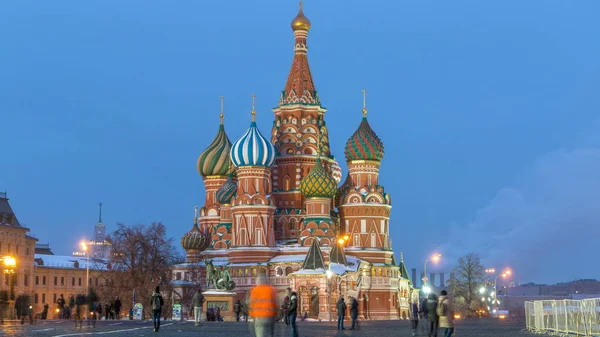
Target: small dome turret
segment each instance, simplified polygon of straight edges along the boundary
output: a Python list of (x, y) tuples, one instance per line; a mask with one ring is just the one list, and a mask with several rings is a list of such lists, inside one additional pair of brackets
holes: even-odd
[(337, 186), (336, 182), (325, 170), (322, 165), (320, 157), (318, 157), (313, 168), (312, 168), (310, 172), (300, 183), (300, 190), (303, 196), (308, 198), (315, 197), (325, 197), (330, 198), (334, 196), (337, 190)]
[(233, 179), (231, 174), (228, 174), (227, 180), (216, 192), (215, 196), (217, 201), (221, 204), (231, 204), (231, 202), (237, 193), (237, 184)]
[(291, 23), (291, 27), (293, 31), (300, 30), (306, 30), (306, 31), (310, 30), (311, 24), (309, 19), (304, 15), (303, 10), (303, 4), (304, 3), (300, 2), (300, 8), (298, 13), (297, 16), (293, 19)]

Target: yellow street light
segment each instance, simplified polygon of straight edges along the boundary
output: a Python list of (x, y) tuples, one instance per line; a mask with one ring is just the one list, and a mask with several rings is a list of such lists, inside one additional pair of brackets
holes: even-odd
[(339, 238), (341, 239), (338, 239), (338, 243), (341, 245), (343, 245), (345, 241), (343, 238)]
[(16, 265), (16, 260), (14, 257), (10, 256), (7, 256), (3, 257), (3, 262), (6, 267), (13, 267), (13, 269)]
[(441, 258), (441, 254), (434, 254), (431, 258), (431, 260), (435, 263), (439, 262), (440, 258)]
[(349, 235), (344, 235), (343, 239), (346, 241), (350, 240), (349, 239)]

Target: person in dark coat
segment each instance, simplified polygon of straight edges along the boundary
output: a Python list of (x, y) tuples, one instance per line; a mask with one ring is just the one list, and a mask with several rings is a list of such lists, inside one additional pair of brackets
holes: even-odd
[(430, 293), (427, 300), (426, 305), (427, 310), (428, 314), (428, 318), (430, 325), (429, 333), (429, 337), (437, 337), (438, 327), (439, 322), (436, 310), (437, 308), (437, 295), (434, 293)]
[(416, 336), (418, 324), (419, 324), (419, 313), (418, 306), (417, 302), (412, 302), (411, 304), (410, 317), (412, 333), (412, 336)]
[(296, 292), (292, 292), (290, 298), (290, 304), (288, 312), (289, 316), (289, 320), (292, 330), (292, 337), (298, 337), (298, 334), (296, 326), (296, 322), (298, 305), (297, 294)]
[(119, 320), (121, 319), (120, 315), (121, 307), (122, 309), (122, 304), (120, 300), (119, 296), (117, 296), (114, 303), (114, 307), (115, 319)]
[[(162, 296), (160, 292), (159, 286), (156, 286), (154, 293), (152, 295), (150, 304), (152, 309), (152, 318), (155, 332), (159, 331), (160, 327), (160, 318), (162, 311), (162, 306), (164, 305), (164, 301)], [(118, 301), (118, 296), (117, 299)]]
[(21, 324), (24, 324), (25, 317), (29, 317), (30, 324), (33, 324), (33, 317), (32, 312), (30, 306), (30, 300), (29, 296), (25, 295), (19, 295), (15, 301), (15, 307), (17, 315), (17, 318), (21, 320)]
[(43, 306), (43, 310), (42, 312), (41, 319), (46, 320), (47, 318), (49, 307), (49, 306), (46, 302)]
[(346, 310), (346, 306), (345, 301), (343, 297), (341, 297), (338, 301), (336, 306), (337, 310), (338, 318), (337, 329), (340, 330), (345, 330), (344, 325), (344, 321)]
[(240, 301), (241, 300), (237, 300), (235, 304), (234, 305), (234, 312), (236, 316), (236, 322), (239, 322), (240, 314), (242, 311), (242, 305)]
[(356, 298), (352, 297), (351, 303), (350, 314), (352, 321), (351, 327), (350, 330), (354, 330), (357, 328), (358, 328), (357, 322), (358, 314), (358, 302)]

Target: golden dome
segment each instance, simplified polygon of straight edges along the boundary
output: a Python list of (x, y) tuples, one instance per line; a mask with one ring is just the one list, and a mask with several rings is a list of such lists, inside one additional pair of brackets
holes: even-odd
[(292, 21), (291, 26), (292, 30), (309, 30), (311, 26), (310, 20), (305, 16), (302, 9), (303, 5), (301, 1), (300, 3), (300, 7), (299, 11), (297, 15)]

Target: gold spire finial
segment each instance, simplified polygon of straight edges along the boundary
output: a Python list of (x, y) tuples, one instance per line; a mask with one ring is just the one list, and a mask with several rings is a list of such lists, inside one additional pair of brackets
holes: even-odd
[(304, 30), (308, 31), (309, 30), (311, 25), (310, 21), (306, 17), (303, 12), (303, 3), (301, 0), (299, 3), (299, 10), (297, 15), (292, 21), (292, 25), (291, 23), (292, 30)]
[(194, 225), (197, 225), (198, 215), (198, 206), (194, 206)]
[(256, 98), (255, 94), (252, 94), (252, 108), (251, 112), (252, 118), (252, 122), (255, 122), (256, 111), (255, 110), (255, 96)]
[(363, 113), (363, 117), (366, 117), (367, 114), (366, 101), (367, 92), (366, 89), (364, 89), (362, 90), (363, 96), (363, 107), (362, 111)]
[(224, 120), (224, 96), (220, 96), (220, 123), (223, 124)]
[(300, 1), (299, 4), (300, 9), (302, 9), (303, 5), (303, 1)]

